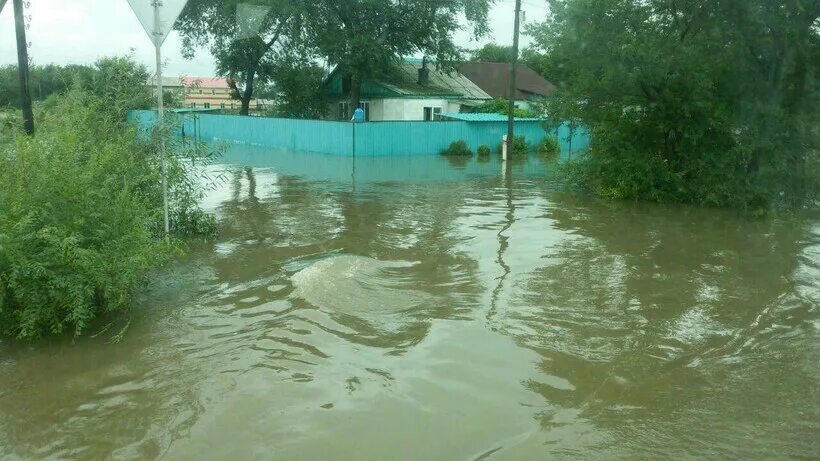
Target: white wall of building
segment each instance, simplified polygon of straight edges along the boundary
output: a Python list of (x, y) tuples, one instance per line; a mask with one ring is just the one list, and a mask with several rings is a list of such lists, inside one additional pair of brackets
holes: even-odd
[(440, 108), (442, 113), (453, 112), (459, 112), (461, 105), (453, 101), (442, 99), (385, 99), (373, 102), (379, 102), (379, 110), (374, 110), (371, 119), (372, 121), (384, 120), (419, 121), (424, 120), (424, 107)]
[[(424, 107), (440, 108), (442, 113), (458, 113), (461, 109), (461, 104), (456, 101), (441, 99), (376, 99), (372, 100), (364, 99), (361, 101), (370, 103), (370, 121), (420, 121), (424, 120)], [(337, 119), (338, 113), (338, 102), (331, 104), (331, 119)]]

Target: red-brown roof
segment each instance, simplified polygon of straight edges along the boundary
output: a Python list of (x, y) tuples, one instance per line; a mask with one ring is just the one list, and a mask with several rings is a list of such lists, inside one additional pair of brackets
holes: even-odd
[[(468, 62), (462, 64), (459, 69), (461, 73), (494, 98), (502, 98), (509, 99), (510, 73), (510, 63), (482, 62)], [(534, 97), (548, 96), (556, 91), (556, 87), (526, 65), (519, 63), (517, 67), (516, 90), (515, 99), (530, 99)]]
[(224, 89), (229, 88), (229, 86), (226, 78), (210, 77), (184, 77), (183, 82), (186, 87), (195, 86), (195, 85), (203, 89)]

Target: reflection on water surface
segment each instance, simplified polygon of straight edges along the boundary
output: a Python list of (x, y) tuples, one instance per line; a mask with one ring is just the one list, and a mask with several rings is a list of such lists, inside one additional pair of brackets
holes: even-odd
[(215, 243), (196, 246), (188, 257), (155, 281), (130, 315), (131, 325), (121, 344), (105, 344), (105, 338), (57, 341), (36, 346), (0, 344), (0, 458), (225, 459), (488, 459), (734, 457), (815, 457), (818, 453), (818, 303), (820, 299), (820, 224), (814, 215), (753, 221), (722, 211), (596, 201), (566, 196), (544, 180), (545, 164), (534, 158), (516, 164), (512, 176), (504, 179), (496, 159), (453, 164), (439, 157), (355, 158), (274, 152), (239, 145), (211, 170), (227, 178), (204, 202), (218, 215), (222, 233)]

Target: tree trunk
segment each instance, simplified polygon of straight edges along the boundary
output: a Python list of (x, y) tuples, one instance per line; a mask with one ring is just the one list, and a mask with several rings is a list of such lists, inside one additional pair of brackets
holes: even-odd
[(247, 73), (244, 91), (241, 95), (241, 106), (240, 115), (245, 116), (249, 115), (250, 104), (253, 94), (254, 86), (255, 70), (249, 70)]
[(351, 83), (349, 97), (350, 108), (351, 114), (357, 108), (358, 108), (361, 102), (361, 79), (358, 75), (354, 74), (351, 77)]

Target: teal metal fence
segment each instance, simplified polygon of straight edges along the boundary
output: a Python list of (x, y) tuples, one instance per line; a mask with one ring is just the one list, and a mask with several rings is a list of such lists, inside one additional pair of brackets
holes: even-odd
[[(314, 120), (286, 119), (191, 113), (174, 115), (180, 118), (178, 125), (183, 135), (195, 135), (204, 140), (215, 140), (286, 149), (298, 152), (313, 152), (338, 155), (377, 156), (422, 155), (439, 154), (455, 141), (464, 140), (474, 151), (481, 145), (487, 145), (496, 150), (507, 130), (506, 122), (496, 121), (374, 122), (360, 123)], [(541, 142), (547, 134), (540, 121), (524, 120), (515, 123), (516, 135), (525, 137), (529, 144), (534, 145)], [(150, 128), (156, 118), (155, 111), (132, 111), (128, 116), (145, 129)], [(572, 137), (572, 152), (584, 150), (589, 145), (589, 136), (584, 129), (576, 129)], [(570, 148), (570, 130), (566, 123), (552, 133), (557, 135), (566, 154)]]

